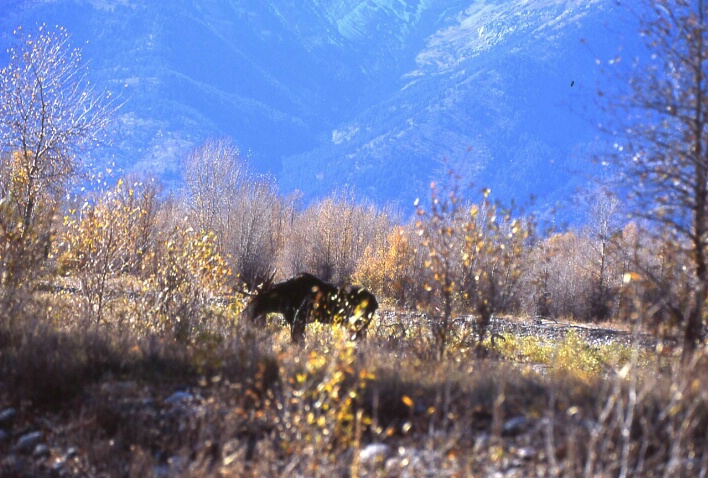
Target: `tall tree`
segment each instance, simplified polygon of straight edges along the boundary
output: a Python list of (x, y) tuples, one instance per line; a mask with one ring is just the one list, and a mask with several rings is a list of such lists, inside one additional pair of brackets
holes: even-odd
[(274, 182), (269, 177), (256, 175), (232, 141), (228, 138), (208, 139), (188, 154), (184, 161), (184, 179), (191, 219), (200, 230), (215, 232), (220, 250), (231, 261), (231, 265), (245, 283), (253, 288), (272, 274), (278, 245), (277, 228), (284, 210), (282, 201), (277, 194)]
[(622, 134), (627, 142), (619, 147), (619, 164), (624, 174), (625, 184), (631, 189), (637, 214), (657, 222), (686, 241), (695, 277), (694, 297), (690, 310), (684, 311), (684, 358), (690, 358), (702, 342), (708, 290), (708, 103), (708, 64), (706, 10), (703, 0), (646, 0), (640, 18), (640, 33), (650, 54), (644, 61), (638, 62), (629, 82), (629, 94), (621, 99), (624, 110)]
[(79, 152), (101, 140), (100, 136), (118, 106), (109, 93), (97, 91), (88, 79), (86, 65), (82, 62), (81, 51), (70, 47), (68, 32), (61, 27), (51, 28), (41, 24), (34, 33), (26, 33), (21, 27), (15, 31), (16, 43), (9, 51), (9, 63), (0, 72), (0, 148), (13, 154), (12, 170), (8, 178), (3, 178), (3, 182), (12, 184), (3, 188), (4, 199), (12, 204), (20, 218), (24, 237), (28, 234), (39, 208), (45, 200), (56, 196), (76, 174), (80, 167)]
[(588, 247), (586, 252), (589, 270), (593, 283), (589, 298), (589, 320), (601, 320), (609, 319), (613, 308), (611, 304), (614, 300), (612, 290), (613, 274), (612, 247), (613, 237), (621, 231), (620, 217), (620, 201), (612, 192), (604, 188), (600, 188), (589, 192), (589, 223), (584, 232), (588, 239)]
[(251, 173), (247, 164), (242, 158), (236, 145), (228, 138), (209, 139), (188, 153), (184, 160), (184, 181), (189, 202), (189, 210), (194, 220), (199, 228), (206, 231), (212, 230), (223, 236), (230, 227), (230, 221), (235, 219), (234, 202), (239, 190), (248, 182)]

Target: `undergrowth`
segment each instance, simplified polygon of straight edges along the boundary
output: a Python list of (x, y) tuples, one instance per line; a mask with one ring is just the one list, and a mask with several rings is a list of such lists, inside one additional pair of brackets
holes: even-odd
[[(578, 334), (569, 333), (558, 342), (508, 336), (487, 346), (497, 354), (483, 359), (463, 342), (451, 348), (445, 361), (421, 352), (431, 343), (422, 324), (401, 339), (380, 319), (373, 324), (367, 341), (349, 342), (341, 329), (321, 325), (308, 327), (305, 345), (290, 344), (286, 327), (277, 319), (258, 329), (238, 322), (235, 311), (224, 306), (220, 332), (203, 324), (187, 342), (157, 332), (136, 334), (133, 329), (107, 325), (92, 327), (39, 325), (28, 318), (0, 331), (0, 407), (18, 406), (24, 425), (64, 422), (63, 428), (44, 426), (44, 435), (83, 451), (74, 462), (76, 476), (480, 476), (496, 472), (555, 475), (604, 475), (632, 474), (688, 476), (707, 469), (705, 450), (708, 421), (708, 387), (705, 355), (683, 369), (670, 361), (659, 371), (649, 352), (622, 345), (588, 346)], [(179, 390), (187, 392), (187, 401), (174, 403), (166, 399)], [(370, 450), (377, 445), (382, 452), (372, 458)]]
[(497, 340), (494, 346), (505, 359), (518, 362), (545, 366), (554, 373), (560, 373), (574, 376), (579, 379), (590, 382), (603, 374), (608, 374), (629, 364), (648, 370), (654, 366), (656, 358), (653, 351), (615, 342), (610, 342), (594, 346), (590, 345), (576, 331), (570, 331), (557, 341), (534, 336), (518, 337), (508, 334), (503, 336), (504, 340)]

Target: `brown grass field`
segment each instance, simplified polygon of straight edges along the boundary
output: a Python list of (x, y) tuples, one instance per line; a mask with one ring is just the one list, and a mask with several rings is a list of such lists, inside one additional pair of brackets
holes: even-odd
[(435, 357), (430, 323), (423, 315), (380, 310), (365, 342), (348, 342), (341, 328), (309, 325), (305, 345), (290, 344), (288, 330), (274, 316), (264, 330), (238, 323), (237, 307), (213, 305), (205, 327), (186, 343), (133, 327), (128, 321), (89, 326), (71, 317), (71, 297), (34, 302), (0, 330), (0, 475), (4, 477), (37, 476), (135, 477), (346, 476), (350, 477), (487, 476), (705, 476), (708, 471), (708, 360), (702, 351), (691, 364), (679, 365), (679, 351), (667, 346), (658, 354), (655, 347), (622, 334), (623, 340), (590, 341), (582, 330), (549, 324), (545, 334), (518, 333), (528, 322), (505, 318), (494, 342), (478, 348), (463, 324), (459, 326), (442, 360)]

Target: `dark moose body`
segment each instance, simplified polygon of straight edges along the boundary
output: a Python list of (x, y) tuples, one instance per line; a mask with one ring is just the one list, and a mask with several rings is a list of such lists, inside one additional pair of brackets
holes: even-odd
[(264, 322), (267, 314), (274, 313), (281, 314), (291, 327), (291, 339), (296, 343), (304, 338), (306, 324), (312, 322), (342, 325), (349, 328), (354, 338), (362, 338), (378, 307), (378, 303), (374, 295), (364, 288), (349, 284), (340, 288), (332, 284), (323, 281), (311, 274), (303, 273), (289, 279), (266, 287), (254, 295), (242, 313), (242, 318), (251, 321)]

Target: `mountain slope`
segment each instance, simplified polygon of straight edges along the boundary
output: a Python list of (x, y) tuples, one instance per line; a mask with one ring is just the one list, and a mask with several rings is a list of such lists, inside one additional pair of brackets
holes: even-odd
[(610, 12), (597, 4), (582, 2), (529, 2), (534, 7), (516, 8), (516, 2), (479, 2), (455, 15), (447, 26), (445, 20), (415, 57), (415, 67), (401, 76), (401, 86), (386, 99), (361, 112), (334, 130), (330, 141), (311, 151), (284, 159), (284, 177), (289, 187), (314, 188), (322, 194), (336, 181), (353, 183), (376, 198), (378, 191), (398, 187), (395, 197), (408, 202), (421, 193), (431, 176), (439, 176), (450, 166), (467, 178), (496, 190), (500, 197), (524, 200), (531, 194), (541, 195), (551, 203), (569, 195), (584, 178), (575, 174), (587, 170), (591, 154), (597, 147), (596, 133), (588, 119), (599, 113), (593, 110), (592, 96), (597, 76), (595, 58), (580, 40), (591, 38)]
[(0, 13), (1, 42), (8, 45), (13, 27), (45, 21), (65, 25), (90, 62), (92, 78), (128, 99), (118, 121), (115, 145), (100, 153), (126, 170), (154, 170), (169, 180), (177, 178), (180, 160), (186, 151), (210, 135), (231, 135), (260, 170), (275, 174), (284, 192), (298, 188), (310, 199), (346, 185), (380, 202), (392, 200), (404, 205), (426, 192), (428, 182), (451, 166), (467, 180), (492, 187), (499, 197), (525, 199), (533, 192), (547, 205), (567, 197), (583, 180), (576, 171), (587, 171), (588, 155), (598, 148), (592, 123), (599, 117), (592, 100), (597, 74), (596, 57), (618, 47), (621, 17), (617, 8), (600, 1), (566, 0), (477, 0), (309, 0), (297, 3), (230, 0), (153, 2), (146, 0), (48, 0), (40, 2), (14, 1)]

